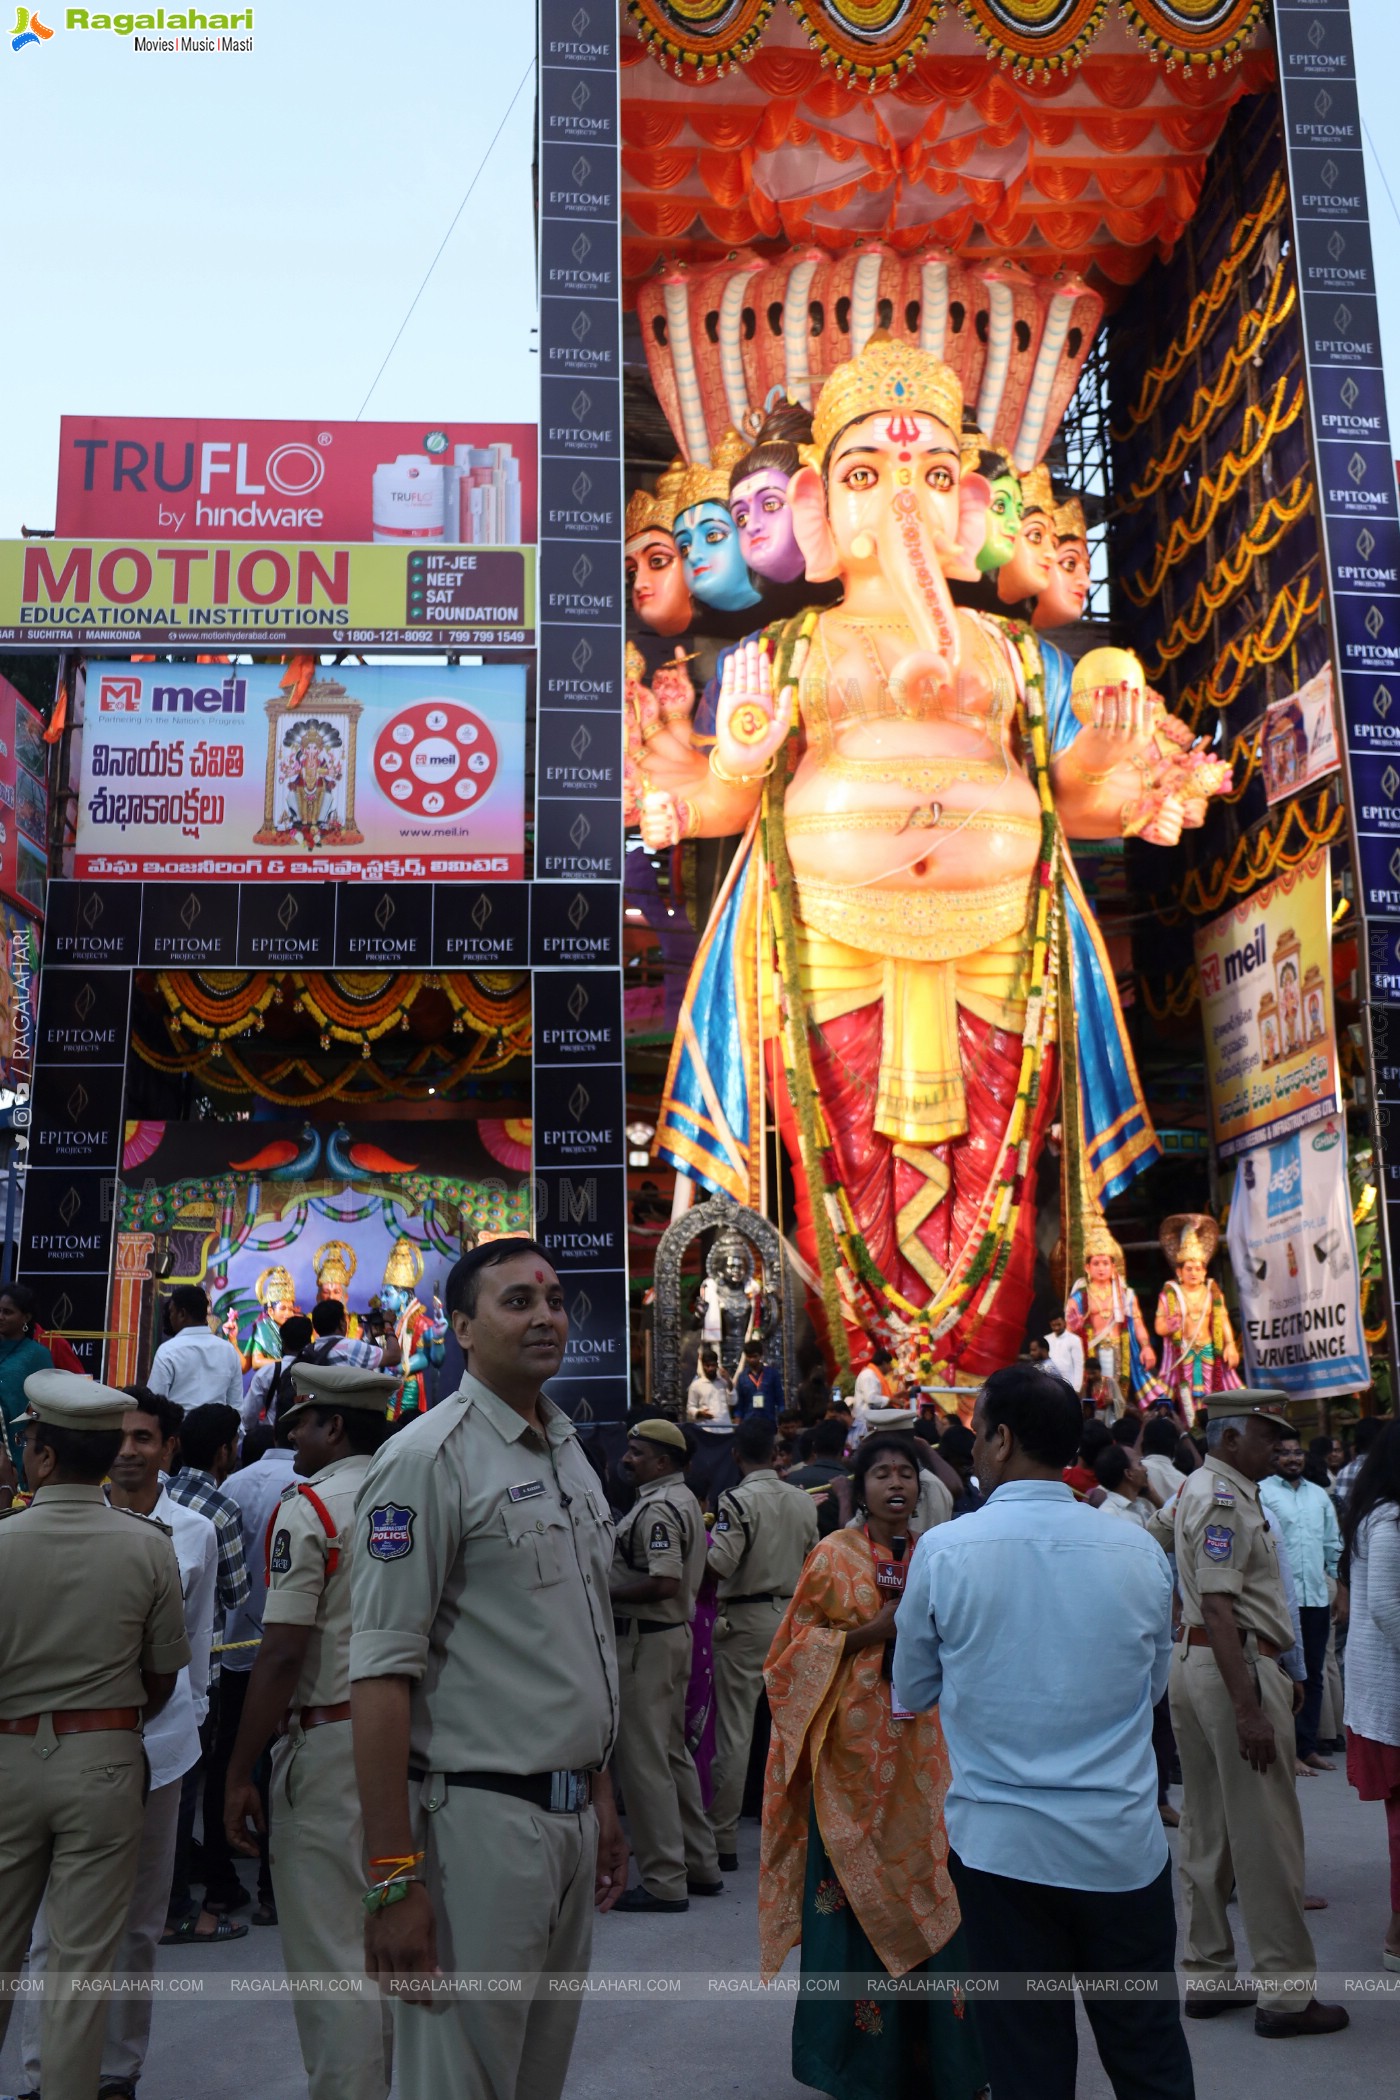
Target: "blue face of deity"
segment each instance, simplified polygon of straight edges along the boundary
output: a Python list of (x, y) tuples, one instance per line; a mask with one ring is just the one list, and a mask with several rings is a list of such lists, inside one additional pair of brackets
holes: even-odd
[(392, 1285), (384, 1285), (379, 1292), (382, 1308), (392, 1317), (396, 1317), (406, 1307), (413, 1293), (409, 1289)]
[(736, 524), (726, 508), (718, 502), (707, 501), (679, 513), (673, 525), (673, 534), (692, 594), (706, 604), (728, 612), (756, 605), (760, 598), (745, 563)]

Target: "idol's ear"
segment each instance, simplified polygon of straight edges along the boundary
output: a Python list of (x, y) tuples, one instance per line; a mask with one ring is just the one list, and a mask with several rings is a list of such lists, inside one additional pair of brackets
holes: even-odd
[(992, 499), (992, 485), (982, 473), (973, 471), (962, 475), (959, 484), (959, 515), (958, 538), (960, 552), (974, 568), (986, 536), (987, 513)]
[(787, 501), (793, 515), (794, 534), (804, 558), (805, 574), (808, 581), (819, 582), (834, 579), (840, 572), (839, 555), (827, 516), (825, 494), (821, 475), (814, 467), (803, 465), (794, 473), (788, 487)]

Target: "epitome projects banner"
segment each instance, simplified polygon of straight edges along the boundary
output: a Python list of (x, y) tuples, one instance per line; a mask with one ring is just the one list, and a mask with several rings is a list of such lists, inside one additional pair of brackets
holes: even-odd
[(1238, 1162), (1228, 1232), (1231, 1257), (1241, 1296), (1245, 1365), (1248, 1385), (1277, 1388), (1300, 1400), (1353, 1394), (1371, 1382), (1362, 1322), (1357, 1258), (1348, 1185), (1344, 1118), (1335, 1115), (1288, 1136), (1280, 1142), (1246, 1153)]
[(520, 878), (524, 874), (525, 668), (517, 665), (323, 667), (298, 701), (282, 687), (282, 667), (104, 662), (89, 667), (75, 867), (79, 879), (417, 879), (436, 881)]
[(1208, 1084), (1215, 1137), (1222, 1157), (1231, 1157), (1340, 1109), (1331, 970), (1329, 865), (1325, 848), (1197, 932), (1196, 946), (1204, 1024)]

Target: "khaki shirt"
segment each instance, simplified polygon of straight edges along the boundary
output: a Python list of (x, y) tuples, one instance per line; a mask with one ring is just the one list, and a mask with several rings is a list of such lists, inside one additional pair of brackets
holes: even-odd
[[(353, 1454), (335, 1461), (306, 1482), (327, 1511), (336, 1535), (332, 1541), (313, 1503), (297, 1483), (285, 1490), (273, 1519), (264, 1625), (283, 1624), (313, 1628), (290, 1704), (294, 1707), (339, 1705), (350, 1698), (349, 1651), (351, 1628), (351, 1566), (353, 1553), (363, 1542), (363, 1532), (355, 1522), (356, 1499), (372, 1461), (369, 1455)], [(333, 1573), (327, 1573), (332, 1550), (338, 1553)]]
[(636, 1614), (661, 1624), (688, 1625), (707, 1563), (706, 1532), (700, 1504), (679, 1474), (653, 1481), (640, 1489), (632, 1510), (618, 1522), (609, 1584), (621, 1586), (643, 1575), (678, 1579), (680, 1587), (672, 1598), (637, 1604), (622, 1599), (616, 1607), (620, 1614)]
[(786, 1601), (795, 1589), (805, 1558), (818, 1541), (818, 1516), (811, 1499), (802, 1489), (790, 1486), (767, 1468), (748, 1473), (735, 1488), (723, 1492), (709, 1544), (708, 1563), (717, 1578), (719, 1604), (741, 1597), (768, 1594)]
[(1278, 1567), (1274, 1538), (1259, 1499), (1257, 1486), (1218, 1457), (1208, 1454), (1202, 1466), (1188, 1477), (1175, 1503), (1174, 1538), (1183, 1621), (1188, 1627), (1204, 1625), (1201, 1597), (1220, 1594), (1230, 1598), (1238, 1626), (1284, 1649), (1292, 1645), (1294, 1634)]
[(190, 1660), (179, 1567), (171, 1537), (163, 1525), (108, 1506), (99, 1485), (44, 1485), (0, 1530), (0, 1720), (81, 1709), (145, 1707), (141, 1671), (174, 1675)]
[(412, 1681), (410, 1742), (413, 1762), (436, 1772), (474, 1770), (521, 1774), (603, 1766), (611, 1753), (617, 1722), (617, 1667), (608, 1578), (614, 1532), (606, 1498), (566, 1416), (545, 1400), (545, 1437), (469, 1373), (458, 1391), (392, 1437), (372, 1461), (356, 1502), (359, 1538), (352, 1558), (350, 1680), (402, 1675)]

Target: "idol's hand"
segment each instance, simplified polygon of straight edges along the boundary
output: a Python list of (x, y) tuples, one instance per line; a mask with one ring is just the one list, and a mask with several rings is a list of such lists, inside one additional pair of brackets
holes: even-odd
[(1143, 826), (1139, 835), (1147, 842), (1170, 847), (1179, 842), (1184, 822), (1184, 805), (1178, 796), (1168, 795), (1162, 799), (1151, 819)]
[(1157, 1358), (1156, 1353), (1149, 1343), (1143, 1342), (1140, 1346), (1141, 1359), (1145, 1368), (1149, 1373), (1154, 1372), (1157, 1366)]
[(640, 828), (643, 843), (649, 851), (666, 850), (679, 843), (683, 835), (681, 806), (675, 797), (664, 791), (658, 790), (645, 795), (641, 805)]
[(1224, 1359), (1228, 1367), (1232, 1370), (1238, 1369), (1241, 1360), (1239, 1349), (1233, 1342), (1227, 1341), (1224, 1346)]
[(1122, 680), (1115, 684), (1094, 686), (1088, 695), (1092, 710), (1087, 726), (1108, 736), (1126, 742), (1141, 742), (1156, 728), (1160, 704), (1145, 688), (1130, 680)]
[(775, 713), (771, 663), (764, 647), (752, 639), (737, 646), (725, 660), (716, 715), (716, 739), (714, 756), (723, 775), (744, 779), (764, 775), (780, 749), (789, 730), (786, 716)]
[(1156, 732), (1160, 743), (1169, 743), (1182, 750), (1190, 748), (1194, 741), (1192, 732), (1185, 722), (1170, 712), (1164, 699), (1155, 690), (1147, 688), (1147, 698), (1159, 711), (1156, 720)]

